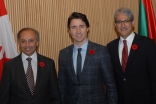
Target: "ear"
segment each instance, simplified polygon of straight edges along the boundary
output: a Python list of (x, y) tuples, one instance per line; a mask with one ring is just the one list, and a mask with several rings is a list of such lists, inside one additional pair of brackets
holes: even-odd
[(40, 45), (39, 44), (37, 40), (37, 45), (36, 46)]
[(135, 21), (133, 19), (132, 24), (134, 28)]
[(68, 28), (68, 33), (71, 34), (70, 28), (69, 30)]
[(89, 27), (87, 27), (87, 32), (89, 32)]
[(114, 25), (116, 28), (116, 23), (114, 21)]

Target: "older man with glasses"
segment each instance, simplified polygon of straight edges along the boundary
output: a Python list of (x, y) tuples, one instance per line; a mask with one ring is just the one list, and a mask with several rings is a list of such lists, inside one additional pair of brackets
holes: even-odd
[(120, 8), (115, 12), (114, 17), (114, 24), (117, 31), (120, 36), (120, 37), (114, 40), (107, 44), (108, 50), (110, 54), (111, 58), (111, 61), (113, 65), (113, 69), (117, 88), (118, 94), (118, 104), (156, 104), (156, 76), (155, 78), (156, 72), (156, 48), (155, 44), (153, 40), (146, 37), (140, 36), (137, 34), (133, 32), (134, 28), (134, 15), (132, 11), (128, 8)]

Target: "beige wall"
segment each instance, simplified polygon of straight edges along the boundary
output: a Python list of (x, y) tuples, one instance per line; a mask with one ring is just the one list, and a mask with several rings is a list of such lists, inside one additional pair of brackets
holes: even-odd
[[(56, 64), (56, 68), (58, 69), (58, 58), (59, 50), (71, 44), (72, 44), (67, 31), (67, 19), (71, 13), (75, 11), (77, 12), (81, 12), (86, 14), (89, 20), (91, 26), (90, 28), (89, 39), (100, 44), (105, 45), (109, 42), (117, 37), (117, 36), (114, 30), (113, 21), (113, 15), (116, 10), (120, 7), (127, 7), (132, 9), (135, 15), (135, 19), (136, 23), (135, 25), (135, 29), (136, 33), (138, 30), (138, 26), (137, 28), (138, 22), (138, 0), (4, 0), (5, 2), (8, 13), (11, 23), (16, 43), (17, 43), (16, 35), (19, 30), (24, 27), (30, 27), (34, 28), (38, 30), (40, 34), (40, 46), (38, 52), (41, 54), (54, 59)], [(151, 0), (153, 1), (153, 6), (156, 13), (156, 0)], [(19, 48), (18, 51), (20, 53)]]

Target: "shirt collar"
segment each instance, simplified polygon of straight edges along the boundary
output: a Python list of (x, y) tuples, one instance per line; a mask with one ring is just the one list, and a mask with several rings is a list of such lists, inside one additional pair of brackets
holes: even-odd
[[(133, 40), (135, 35), (133, 31), (125, 40), (127, 40), (128, 43), (132, 44)], [(124, 39), (120, 36), (120, 42), (122, 43)]]
[(80, 47), (79, 47), (74, 44), (74, 46), (73, 51), (77, 51), (78, 48), (83, 48), (81, 49), (86, 51), (87, 50), (88, 42), (88, 38), (87, 41)]
[(30, 56), (28, 56), (22, 52), (21, 54), (22, 58), (22, 61), (24, 61), (29, 57), (30, 57), (35, 61), (37, 62), (37, 55), (36, 51)]

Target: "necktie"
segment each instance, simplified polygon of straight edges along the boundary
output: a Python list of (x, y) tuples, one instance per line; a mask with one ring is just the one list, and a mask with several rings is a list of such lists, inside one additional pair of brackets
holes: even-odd
[(34, 92), (34, 77), (32, 69), (31, 62), (32, 58), (28, 57), (26, 60), (28, 61), (28, 66), (26, 74), (27, 82), (30, 89), (32, 96)]
[(80, 53), (82, 49), (83, 48), (78, 48), (77, 61), (77, 78), (80, 82), (81, 72), (81, 66), (82, 60), (81, 53)]
[(122, 67), (124, 73), (125, 71), (128, 58), (128, 54), (127, 41), (125, 40), (123, 40), (124, 48), (123, 46), (122, 57)]

